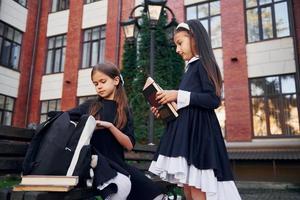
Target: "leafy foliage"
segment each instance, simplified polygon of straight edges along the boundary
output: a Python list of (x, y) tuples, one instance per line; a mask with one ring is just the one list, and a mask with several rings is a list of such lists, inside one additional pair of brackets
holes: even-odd
[[(140, 29), (137, 44), (139, 45), (125, 43), (124, 47), (123, 62), (123, 68), (122, 73), (125, 80), (125, 86), (128, 96), (130, 105), (133, 111), (135, 132), (138, 142), (143, 143), (147, 143), (148, 141), (149, 114), (150, 110), (148, 105), (142, 93), (144, 83), (149, 74), (150, 58), (150, 51), (151, 31), (154, 31), (155, 48), (154, 63), (154, 79), (163, 89), (177, 89), (183, 69), (184, 64), (181, 58), (176, 54), (174, 45), (168, 37), (167, 31), (164, 29), (167, 22), (167, 18), (166, 14), (163, 14), (158, 24), (154, 30), (150, 28), (150, 23), (145, 13), (140, 20)], [(163, 133), (164, 125), (161, 120), (155, 120), (154, 125), (154, 142), (157, 143)]]

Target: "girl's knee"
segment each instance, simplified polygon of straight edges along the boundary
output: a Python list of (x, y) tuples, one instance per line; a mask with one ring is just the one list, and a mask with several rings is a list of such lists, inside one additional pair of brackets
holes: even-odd
[(185, 196), (187, 200), (192, 200), (191, 190), (191, 186), (186, 185), (185, 184), (183, 188)]
[(204, 192), (201, 191), (203, 190), (193, 187), (191, 187), (191, 195), (193, 200), (206, 200), (206, 193)]
[(117, 185), (118, 189), (117, 193), (111, 195), (108, 199), (111, 200), (126, 200), (130, 192), (131, 188), (131, 183), (130, 178), (120, 173), (118, 173), (118, 174), (114, 179), (114, 183)]

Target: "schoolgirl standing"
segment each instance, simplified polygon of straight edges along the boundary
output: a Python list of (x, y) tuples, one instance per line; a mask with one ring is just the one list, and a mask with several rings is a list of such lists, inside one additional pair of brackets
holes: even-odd
[(120, 189), (126, 193), (129, 187), (130, 193), (126, 199), (127, 194), (121, 194), (118, 196), (112, 196), (108, 199), (114, 199), (119, 200), (123, 199), (140, 200), (144, 200), (163, 199), (161, 188), (155, 184), (137, 169), (125, 163), (124, 158), (124, 149), (131, 150), (135, 143), (133, 124), (133, 120), (128, 106), (127, 99), (119, 69), (114, 65), (110, 63), (101, 63), (92, 68), (91, 74), (91, 78), (96, 90), (98, 97), (93, 100), (89, 100), (75, 108), (69, 111), (73, 115), (79, 115), (88, 114), (92, 115), (96, 118), (97, 128), (94, 132), (90, 143), (95, 147), (97, 151), (110, 160), (116, 163), (130, 174), (131, 190), (130, 189), (130, 183), (128, 184), (127, 179), (122, 176), (117, 180), (111, 180), (101, 186), (104, 187), (112, 182), (117, 181)]
[[(226, 149), (218, 120), (214, 111), (220, 104), (221, 98), (222, 79), (219, 68), (215, 59), (208, 34), (199, 20), (190, 20), (185, 23), (181, 23), (177, 26), (174, 37), (174, 41), (176, 45), (176, 51), (187, 63), (183, 77), (179, 86), (179, 90), (167, 90), (157, 93), (157, 99), (162, 104), (169, 102), (177, 102), (177, 106), (179, 117), (168, 123), (153, 161), (150, 166), (149, 170), (163, 179), (170, 182), (183, 186), (185, 195), (188, 200), (239, 200), (241, 199), (233, 179), (232, 173)], [(159, 117), (158, 109), (152, 107), (151, 109), (155, 116)]]

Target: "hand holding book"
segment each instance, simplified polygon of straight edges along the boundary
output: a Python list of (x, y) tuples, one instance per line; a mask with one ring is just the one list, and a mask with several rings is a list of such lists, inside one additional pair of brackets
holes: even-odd
[(177, 91), (169, 90), (165, 91), (150, 77), (149, 77), (146, 82), (143, 89), (143, 93), (145, 97), (153, 108), (151, 109), (155, 116), (159, 117), (165, 121), (169, 121), (174, 119), (179, 116), (178, 115), (176, 108), (177, 107), (175, 102), (170, 102), (172, 101), (176, 101), (177, 95)]
[(171, 103), (177, 111), (177, 106), (175, 102), (177, 101), (177, 99), (178, 91), (174, 90), (161, 90), (156, 93), (156, 99), (158, 102), (158, 103), (162, 104)]

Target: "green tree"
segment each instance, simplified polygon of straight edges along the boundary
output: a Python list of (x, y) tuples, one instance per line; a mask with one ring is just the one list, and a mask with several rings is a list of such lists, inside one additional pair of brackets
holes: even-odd
[[(122, 73), (128, 75), (125, 79), (125, 84), (130, 104), (133, 110), (135, 132), (138, 142), (142, 143), (146, 143), (148, 138), (148, 125), (149, 107), (142, 93), (142, 88), (149, 73), (150, 57), (150, 25), (147, 17), (144, 13), (141, 20), (138, 43), (137, 48), (128, 48), (128, 44), (125, 44), (123, 58), (123, 69)], [(165, 26), (167, 23), (167, 15), (163, 14), (158, 24), (155, 29), (155, 49), (154, 72), (154, 79), (163, 89), (177, 89), (183, 69), (184, 64), (181, 58), (176, 54), (173, 42), (169, 39)], [(163, 131), (164, 125), (161, 120), (155, 120), (154, 125), (154, 142), (157, 143)], [(126, 83), (127, 80), (130, 83)], [(134, 50), (136, 54), (133, 53)]]

